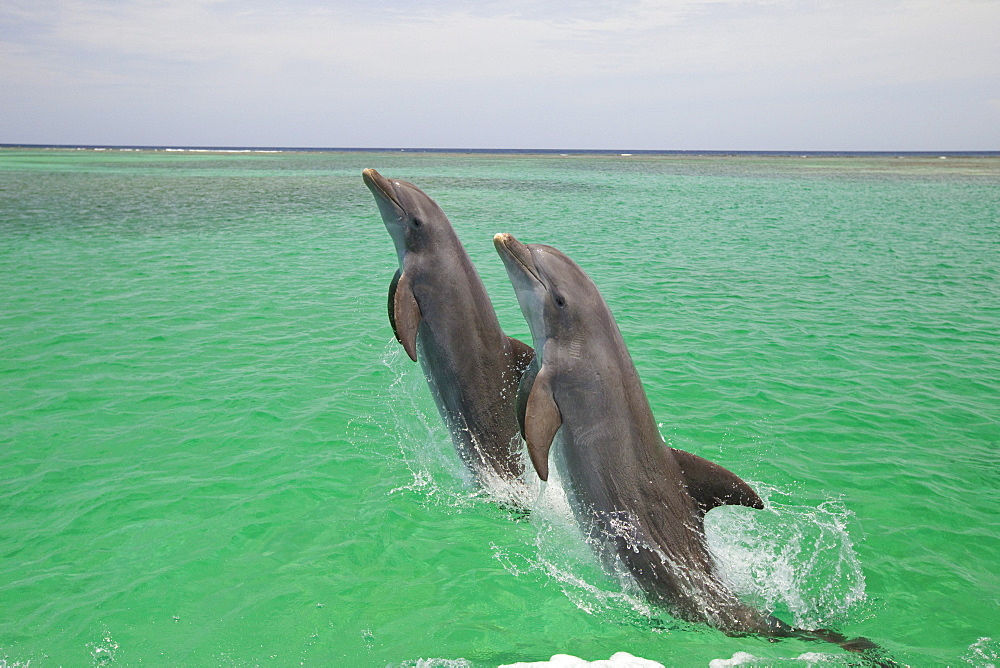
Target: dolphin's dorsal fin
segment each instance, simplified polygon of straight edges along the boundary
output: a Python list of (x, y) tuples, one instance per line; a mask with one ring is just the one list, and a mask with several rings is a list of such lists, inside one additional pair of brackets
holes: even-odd
[(698, 502), (704, 512), (721, 505), (741, 505), (761, 509), (765, 506), (757, 493), (744, 481), (735, 474), (721, 466), (698, 456), (679, 450), (671, 448), (683, 474), (688, 493)]
[(515, 378), (521, 379), (522, 375), (534, 358), (534, 349), (530, 346), (515, 338), (511, 337), (507, 337), (511, 346), (512, 358), (510, 362), (510, 366), (515, 373)]
[(532, 347), (513, 337), (508, 338), (515, 361), (516, 366), (523, 372), (534, 358), (535, 354)]
[(531, 461), (540, 479), (545, 482), (548, 477), (548, 455), (555, 435), (562, 423), (561, 414), (553, 396), (551, 385), (550, 369), (533, 362), (523, 376), (518, 395), (518, 416)]
[(416, 361), (416, 337), (421, 318), (420, 310), (412, 290), (412, 283), (409, 276), (400, 270), (397, 270), (390, 285), (388, 300), (389, 319), (396, 338), (403, 346), (411, 360)]

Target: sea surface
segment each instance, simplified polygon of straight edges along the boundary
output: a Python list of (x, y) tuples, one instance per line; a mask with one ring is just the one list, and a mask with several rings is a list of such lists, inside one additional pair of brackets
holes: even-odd
[(499, 231), (560, 248), (591, 274), (616, 316), (667, 444), (712, 459), (752, 483), (766, 500), (766, 509), (720, 508), (708, 514), (709, 541), (725, 576), (743, 596), (792, 623), (870, 637), (899, 662), (917, 666), (1000, 665), (1000, 156), (595, 155), (374, 152), (227, 152), (1, 149), (0, 154), (0, 666), (494, 666), (569, 654), (595, 661), (621, 651), (669, 665), (844, 666), (858, 661), (832, 644), (728, 636), (703, 626), (680, 623), (645, 603), (628, 584), (603, 572), (565, 511), (556, 486), (534, 483), (531, 512), (515, 512), (473, 487), (458, 460), (419, 370), (394, 339), (386, 316), (386, 296), (397, 258), (360, 171), (367, 167), (417, 184), (441, 204), (480, 271), (507, 334), (531, 341), (491, 237)]

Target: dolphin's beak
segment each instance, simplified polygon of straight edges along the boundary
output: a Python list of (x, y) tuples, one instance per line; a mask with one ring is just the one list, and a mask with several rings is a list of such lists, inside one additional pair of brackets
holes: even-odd
[(541, 280), (529, 249), (512, 235), (508, 233), (499, 233), (494, 236), (494, 244), (500, 256), (504, 261), (508, 268), (515, 268), (541, 284)]
[(369, 188), (377, 200), (390, 202), (400, 209), (403, 209), (395, 193), (395, 190), (390, 181), (377, 172), (375, 169), (368, 168), (363, 170), (362, 174), (364, 182)]

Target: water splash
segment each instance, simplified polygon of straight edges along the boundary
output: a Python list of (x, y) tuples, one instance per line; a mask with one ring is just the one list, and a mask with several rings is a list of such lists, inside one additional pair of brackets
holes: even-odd
[(412, 479), (409, 483), (393, 489), (390, 493), (405, 491), (417, 492), (426, 498), (441, 501), (448, 505), (468, 502), (457, 489), (470, 486), (471, 476), (456, 456), (448, 431), (429, 398), (426, 383), (418, 366), (411, 364), (394, 340), (386, 344), (380, 361), (392, 373), (393, 379), (382, 394), (380, 404), (385, 413), (376, 416), (376, 422), (382, 434), (395, 436), (399, 458), (410, 472)]
[[(540, 575), (557, 585), (579, 610), (614, 621), (662, 630), (690, 627), (687, 623), (671, 619), (650, 604), (624, 567), (607, 572), (576, 519), (560, 477), (558, 464), (553, 466), (549, 483), (541, 483), (526, 475), (529, 485), (516, 488), (503, 479), (488, 480), (479, 488), (455, 452), (449, 434), (434, 406), (419, 368), (409, 363), (394, 341), (385, 345), (381, 361), (394, 377), (382, 396), (383, 413), (376, 418), (381, 433), (396, 436), (399, 455), (412, 476), (411, 482), (392, 489), (389, 493), (414, 492), (431, 502), (453, 508), (469, 508), (485, 501), (531, 508), (530, 520), (536, 529), (534, 543), (523, 550), (490, 544), (495, 557), (512, 576)], [(852, 515), (839, 501), (829, 500), (815, 507), (786, 503), (783, 492), (760, 485), (758, 489), (768, 505), (763, 512), (725, 506), (706, 516), (706, 536), (724, 579), (739, 595), (762, 610), (790, 613), (796, 627), (817, 628), (841, 622), (866, 598), (864, 576), (846, 528)], [(525, 461), (526, 472), (533, 472), (529, 462)]]
[(574, 514), (561, 480), (560, 469), (557, 464), (551, 468), (548, 482), (541, 484), (531, 509), (530, 522), (535, 529), (533, 545), (526, 545), (524, 550), (509, 550), (491, 543), (495, 558), (514, 576), (539, 575), (558, 586), (565, 596), (581, 611), (616, 622), (661, 630), (686, 627), (686, 623), (662, 619), (662, 611), (650, 605), (630, 574), (623, 568), (607, 573), (594, 546), (589, 543)]
[(556, 466), (551, 470), (549, 483), (539, 481), (524, 449), (522, 453), (525, 472), (520, 485), (498, 477), (485, 476), (480, 486), (474, 486), (471, 475), (456, 454), (449, 435), (428, 393), (425, 380), (418, 367), (410, 363), (394, 340), (385, 345), (381, 361), (394, 377), (381, 398), (384, 412), (374, 417), (379, 434), (392, 434), (396, 439), (400, 459), (410, 472), (411, 481), (390, 490), (390, 494), (413, 492), (430, 502), (456, 509), (470, 508), (485, 502), (529, 510), (525, 515), (536, 529), (533, 543), (512, 549), (489, 543), (495, 557), (513, 576), (540, 575), (557, 584), (571, 601), (582, 611), (630, 623), (640, 620), (647, 626), (657, 615), (631, 579), (622, 576), (617, 583), (605, 573), (591, 546), (586, 542), (572, 511)]
[[(761, 610), (790, 612), (794, 624), (802, 628), (819, 628), (843, 622), (865, 599), (865, 579), (847, 528), (852, 515), (839, 501), (829, 500), (815, 507), (785, 503), (777, 499), (781, 492), (760, 485), (768, 507), (763, 511), (734, 507), (719, 508), (706, 516), (706, 537), (724, 580), (739, 595)], [(537, 529), (533, 555), (516, 554), (493, 545), (494, 555), (511, 574), (541, 573), (559, 585), (565, 595), (581, 610), (631, 624), (641, 619), (663, 628), (689, 628), (690, 624), (672, 619), (664, 626), (661, 611), (649, 603), (629, 573), (619, 564), (608, 573), (597, 555), (601, 546), (591, 545), (575, 518), (570, 501), (560, 480), (559, 467), (554, 465), (549, 482), (543, 486), (533, 508), (531, 522)]]
[(483, 471), (478, 484), (457, 455), (450, 435), (430, 397), (426, 382), (418, 366), (412, 364), (393, 340), (386, 344), (381, 360), (394, 376), (383, 397), (382, 404), (388, 412), (379, 422), (383, 432), (396, 434), (400, 457), (411, 473), (412, 482), (393, 489), (390, 493), (405, 491), (417, 492), (426, 498), (453, 507), (467, 507), (483, 500), (514, 508), (529, 508), (538, 492), (539, 484), (528, 459), (527, 450), (519, 446), (524, 472), (519, 482), (514, 483), (490, 471)]
[(751, 511), (743, 508), (723, 507), (706, 515), (706, 535), (710, 549), (718, 564), (721, 575), (737, 593), (761, 609), (772, 611), (786, 610), (793, 616), (794, 624), (801, 628), (818, 628), (841, 622), (865, 600), (865, 577), (847, 529), (852, 514), (838, 500), (828, 500), (815, 507), (783, 503), (775, 499), (777, 491), (759, 485), (767, 507), (761, 511)]
[(0, 668), (29, 668), (31, 664), (32, 658), (25, 661), (11, 660), (9, 656), (0, 657)]
[(114, 663), (115, 655), (120, 645), (112, 639), (110, 632), (106, 631), (102, 635), (101, 640), (93, 643), (88, 643), (87, 647), (93, 659), (93, 666), (98, 667), (109, 666)]
[(987, 637), (981, 637), (976, 642), (969, 646), (968, 650), (962, 659), (970, 665), (980, 668), (996, 668), (1000, 662), (1000, 641)]

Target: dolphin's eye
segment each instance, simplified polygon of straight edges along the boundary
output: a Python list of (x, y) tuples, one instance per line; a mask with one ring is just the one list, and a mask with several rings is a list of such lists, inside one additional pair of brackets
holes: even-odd
[(413, 218), (412, 221), (413, 226), (418, 228), (422, 226), (422, 220), (418, 218)]
[(558, 296), (555, 296), (555, 302), (557, 306), (561, 308), (565, 306), (566, 302), (564, 298), (560, 295), (556, 295)]

